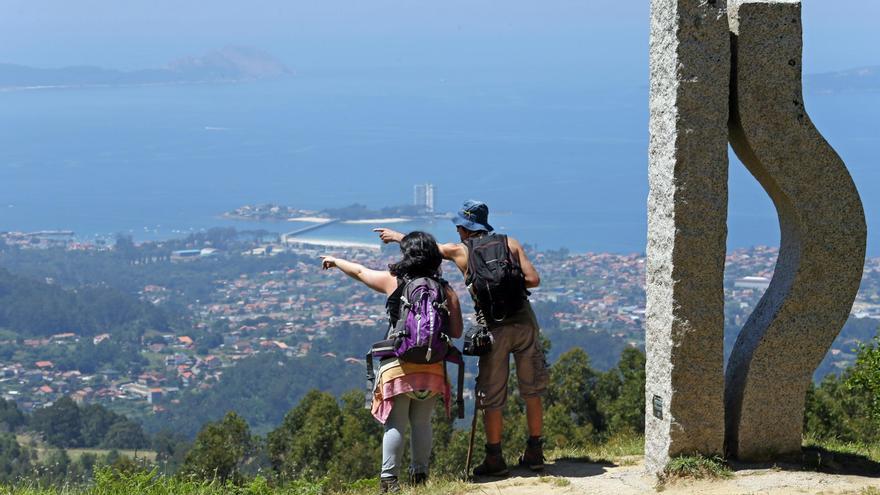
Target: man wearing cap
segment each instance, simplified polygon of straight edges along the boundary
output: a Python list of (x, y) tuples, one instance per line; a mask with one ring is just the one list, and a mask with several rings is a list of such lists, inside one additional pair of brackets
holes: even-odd
[[(484, 318), (494, 338), (494, 343), (490, 353), (480, 357), (477, 384), (478, 407), (484, 410), (484, 423), (487, 440), (485, 461), (474, 469), (474, 476), (507, 476), (508, 469), (503, 457), (501, 445), (503, 426), (502, 411), (507, 399), (507, 385), (509, 374), (509, 357), (512, 353), (516, 362), (517, 379), (521, 396), (525, 401), (529, 438), (519, 464), (536, 471), (543, 469), (542, 431), (543, 423), (542, 399), (548, 382), (548, 370), (539, 337), (539, 326), (527, 297), (519, 310), (500, 319)], [(492, 226), (488, 222), (489, 207), (483, 202), (470, 200), (465, 202), (452, 221), (456, 226), (461, 242), (438, 245), (443, 257), (454, 262), (467, 280), (469, 247), (489, 236), (495, 236)], [(515, 238), (507, 237), (507, 244), (512, 258), (518, 261), (523, 275), (525, 288), (534, 288), (540, 284), (540, 277), (521, 245)], [(399, 242), (404, 235), (389, 228), (375, 229), (384, 243)]]

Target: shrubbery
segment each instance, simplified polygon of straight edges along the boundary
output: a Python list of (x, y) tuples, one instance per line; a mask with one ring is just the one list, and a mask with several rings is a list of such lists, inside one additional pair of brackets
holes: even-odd
[[(382, 428), (363, 406), (363, 392), (350, 392), (338, 399), (328, 393), (312, 390), (285, 417), (281, 424), (263, 440), (245, 435), (246, 423), (231, 412), (223, 421), (206, 425), (199, 434), (184, 466), (184, 473), (223, 480), (239, 479), (229, 474), (260, 471), (276, 482), (288, 482), (293, 480), (322, 481), (335, 488), (360, 479), (376, 477), (381, 456)], [(565, 353), (552, 368), (550, 392), (546, 399), (546, 419), (545, 434), (550, 448), (578, 449), (601, 444), (615, 435), (639, 436), (644, 428), (644, 355), (635, 348), (624, 351), (618, 366), (606, 372), (599, 372), (592, 368), (587, 354), (579, 347)], [(462, 474), (470, 431), (455, 427), (454, 419), (446, 417), (442, 404), (438, 404), (438, 410), (434, 417), (434, 443), (432, 473), (441, 476), (458, 476)], [(511, 373), (511, 397), (505, 411), (505, 450), (512, 459), (518, 456), (526, 438), (524, 405), (516, 393), (515, 373)], [(476, 443), (479, 449), (485, 440), (480, 430)]]
[[(349, 392), (338, 399), (329, 393), (312, 389), (265, 438), (254, 434), (245, 419), (232, 411), (220, 420), (204, 425), (192, 445), (170, 434), (157, 434), (152, 443), (157, 452), (156, 463), (135, 462), (114, 452), (101, 456), (83, 454), (75, 461), (59, 449), (38, 460), (32, 447), (20, 445), (12, 434), (0, 435), (0, 480), (27, 480), (31, 483), (55, 483), (64, 480), (82, 483), (94, 474), (94, 486), (87, 493), (105, 494), (126, 493), (177, 493), (207, 494), (222, 493), (324, 493), (374, 481), (380, 464), (382, 428), (363, 406), (363, 392)], [(592, 367), (588, 355), (578, 347), (564, 353), (551, 369), (550, 386), (545, 402), (545, 438), (549, 450), (574, 455), (585, 452), (603, 457), (602, 445), (606, 446), (608, 459), (637, 449), (644, 431), (645, 357), (638, 349), (625, 349), (616, 367), (602, 373)], [(805, 435), (816, 441), (871, 444), (880, 451), (880, 339), (861, 347), (856, 364), (839, 377), (831, 376), (809, 390), (805, 418)], [(95, 405), (82, 408), (64, 399), (29, 419), (8, 403), (0, 401), (0, 420), (9, 429), (29, 427), (42, 433), (47, 441), (58, 446), (80, 446), (101, 438), (99, 444), (107, 446), (117, 437), (128, 438), (124, 443), (140, 442), (139, 431), (126, 419)], [(431, 476), (453, 478), (461, 476), (470, 432), (447, 416), (440, 403), (434, 418), (434, 445)], [(526, 439), (524, 402), (517, 396), (514, 371), (510, 385), (511, 398), (505, 408), (505, 454), (514, 462)], [(479, 429), (476, 442), (478, 450), (485, 440)], [(162, 476), (151, 466), (165, 466)]]
[(871, 343), (860, 346), (856, 363), (840, 375), (829, 375), (817, 386), (811, 384), (807, 394), (804, 424), (805, 434), (815, 439), (872, 444), (880, 444), (880, 337), (875, 337)]

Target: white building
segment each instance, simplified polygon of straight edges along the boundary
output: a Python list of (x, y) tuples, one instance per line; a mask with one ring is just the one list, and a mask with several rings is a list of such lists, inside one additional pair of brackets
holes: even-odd
[(424, 184), (418, 184), (414, 186), (414, 206), (423, 207), (427, 213), (433, 213), (434, 211), (435, 185), (428, 183)]

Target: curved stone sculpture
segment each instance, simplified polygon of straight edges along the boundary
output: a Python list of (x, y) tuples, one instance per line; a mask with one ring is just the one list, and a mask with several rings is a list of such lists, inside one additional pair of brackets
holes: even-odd
[(794, 0), (730, 0), (729, 13), (732, 34), (733, 59), (730, 140), (738, 156), (771, 197), (778, 212), (781, 232), (780, 252), (772, 282), (738, 337), (727, 368), (725, 395), (727, 452), (743, 460), (760, 460), (801, 450), (805, 394), (814, 372), (847, 319), (862, 277), (866, 243), (866, 225), (860, 196), (844, 164), (813, 125), (804, 107), (801, 83), (802, 38), (800, 1)]
[(696, 453), (719, 454), (723, 452), (724, 430), (723, 391), (723, 277), (727, 228), (728, 119), (730, 64), (730, 43), (725, 0), (652, 0), (650, 116), (646, 334), (647, 368), (646, 467), (654, 473), (663, 469), (671, 456)]

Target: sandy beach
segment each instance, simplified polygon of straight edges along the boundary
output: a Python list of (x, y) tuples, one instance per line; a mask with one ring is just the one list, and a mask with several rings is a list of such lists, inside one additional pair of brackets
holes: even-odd
[[(409, 222), (412, 219), (404, 218), (378, 218), (376, 219), (362, 219), (341, 221), (342, 224), (361, 225), (369, 225), (390, 224)], [(322, 223), (326, 223), (336, 220), (322, 217), (296, 217), (287, 219), (288, 222)]]
[(288, 222), (296, 222), (317, 223), (326, 223), (332, 221), (332, 219), (320, 217), (296, 217), (287, 219)]
[(347, 224), (364, 224), (368, 225), (372, 224), (376, 225), (381, 224), (387, 224), (402, 223), (406, 222), (411, 221), (411, 219), (405, 218), (380, 218), (376, 219), (364, 219), (343, 221), (342, 223)]
[(333, 248), (358, 249), (368, 249), (377, 251), (381, 249), (381, 245), (368, 243), (350, 241), (334, 240), (299, 238), (290, 238), (286, 240), (288, 245), (298, 245), (319, 246)]

